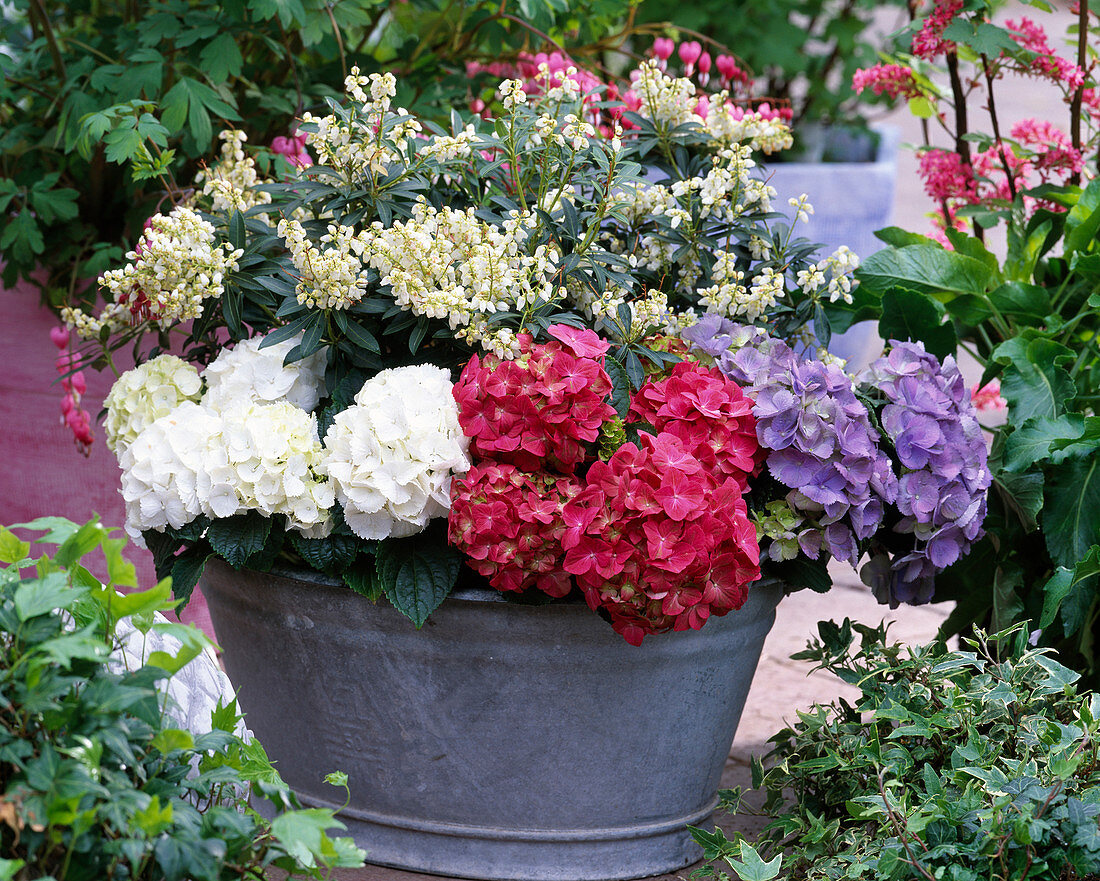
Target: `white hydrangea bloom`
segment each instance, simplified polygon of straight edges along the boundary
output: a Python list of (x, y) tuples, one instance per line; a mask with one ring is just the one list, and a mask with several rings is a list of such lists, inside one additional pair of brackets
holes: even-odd
[(105, 426), (107, 447), (118, 455), (146, 428), (157, 419), (168, 414), (184, 401), (198, 402), (202, 392), (202, 383), (194, 366), (173, 355), (165, 354), (146, 362), (123, 374), (114, 384), (105, 401), (107, 413)]
[(118, 457), (122, 473), (121, 489), (126, 509), (126, 531), (138, 545), (144, 547), (141, 531), (162, 530), (168, 526), (180, 528), (202, 514), (213, 517), (229, 517), (239, 510), (239, 501), (233, 486), (233, 476), (222, 439), (222, 420), (218, 414), (191, 401), (186, 401), (148, 426)]
[(286, 514), (289, 527), (302, 531), (324, 526), (329, 520), (328, 510), (334, 503), (333, 485), (325, 479), (322, 464), (323, 451), (319, 439), (316, 417), (285, 400), (270, 402), (247, 402), (238, 399), (227, 401), (221, 411), (223, 424), (222, 437), (232, 484), (242, 508), (269, 515)]
[(256, 337), (239, 342), (233, 349), (224, 349), (202, 374), (208, 388), (202, 403), (223, 409), (228, 401), (237, 398), (266, 402), (285, 400), (307, 412), (313, 412), (321, 397), (327, 360), (323, 349), (284, 367), (285, 356), (302, 340), (300, 336), (261, 348), (264, 337)]
[(324, 467), (334, 484), (336, 498), (343, 506), (346, 523), (360, 537), (370, 539), (407, 536), (422, 531), (432, 518), (448, 515), (452, 475), (465, 473), (470, 467), (467, 451), (469, 442), (461, 430), (448, 371), (432, 365), (417, 365), (386, 370), (366, 382), (355, 398), (355, 404), (338, 415), (326, 435)]
[(180, 528), (202, 514), (212, 518), (225, 518), (246, 510), (257, 510), (267, 515), (285, 514), (291, 527), (315, 535), (327, 525), (334, 494), (320, 467), (322, 452), (315, 418), (287, 402), (251, 403), (239, 400), (229, 402), (224, 411), (187, 401), (146, 427), (120, 455), (127, 533), (141, 545), (141, 531)]

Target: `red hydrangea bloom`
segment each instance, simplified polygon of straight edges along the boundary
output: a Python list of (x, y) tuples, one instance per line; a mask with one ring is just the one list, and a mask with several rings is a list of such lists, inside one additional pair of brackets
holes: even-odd
[(705, 470), (723, 478), (734, 478), (745, 492), (748, 476), (758, 471), (763, 458), (757, 438), (751, 400), (744, 395), (740, 387), (717, 370), (695, 362), (682, 361), (664, 378), (647, 380), (632, 398), (628, 421), (645, 422), (680, 439), (686, 452), (700, 462)]
[(471, 440), (471, 450), (476, 457), (512, 464), (524, 471), (535, 472), (548, 467), (571, 474), (586, 456), (586, 444), (596, 440), (602, 423), (615, 416), (615, 410), (607, 400), (613, 386), (602, 364), (602, 355), (608, 346), (593, 332), (555, 326), (550, 329), (562, 339), (534, 345), (529, 335), (520, 335), (520, 354), (512, 362), (491, 354), (470, 359), (454, 388), (462, 430)]
[(747, 597), (748, 584), (760, 577), (758, 543), (737, 478), (720, 475), (690, 453), (678, 436), (660, 431), (656, 437), (643, 432), (640, 445), (624, 443), (607, 462), (595, 461), (585, 477), (590, 492), (576, 496), (564, 519), (564, 569), (575, 577), (592, 609), (606, 609), (615, 630), (633, 645), (639, 645), (646, 634), (675, 630), (699, 629), (712, 614), (720, 616), (741, 607)]
[(564, 597), (572, 588), (570, 577), (563, 567), (564, 550), (561, 542), (566, 531), (564, 515), (573, 500), (584, 495), (585, 487), (578, 478), (541, 472), (525, 473), (508, 464), (484, 462), (473, 466), (467, 474), (453, 481), (449, 517), (449, 543), (466, 554), (470, 565), (500, 591), (521, 591), (534, 587), (553, 597)]

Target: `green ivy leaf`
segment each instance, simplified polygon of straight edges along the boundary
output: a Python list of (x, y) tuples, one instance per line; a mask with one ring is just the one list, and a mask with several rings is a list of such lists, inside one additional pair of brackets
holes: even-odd
[(771, 860), (766, 862), (762, 859), (753, 846), (746, 841), (742, 841), (740, 846), (741, 860), (736, 860), (728, 856), (726, 860), (741, 881), (770, 881), (778, 876), (782, 862), (781, 853)]
[(260, 551), (264, 546), (271, 532), (272, 521), (257, 511), (249, 511), (243, 514), (234, 515), (230, 517), (214, 519), (211, 523), (206, 536), (214, 550), (236, 569), (242, 568), (250, 557)]
[(446, 530), (433, 526), (424, 532), (408, 538), (386, 540), (379, 545), (375, 560), (379, 583), (386, 596), (397, 609), (412, 620), (417, 629), (423, 626), (429, 614), (441, 604), (456, 583), (461, 563), (461, 556), (458, 551), (446, 544)]

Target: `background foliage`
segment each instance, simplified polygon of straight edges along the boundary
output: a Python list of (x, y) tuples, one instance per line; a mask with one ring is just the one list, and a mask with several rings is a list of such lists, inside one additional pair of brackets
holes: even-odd
[[(465, 62), (497, 60), (557, 43), (583, 53), (611, 40), (629, 15), (625, 0), (522, 0), (516, 4), (471, 0), (228, 0), (154, 0), (143, 4), (130, 0), (15, 0), (0, 21), (0, 253), (5, 287), (41, 268), (45, 274), (34, 278), (55, 307), (83, 289), (83, 281), (118, 263), (166, 195), (162, 177), (191, 182), (203, 156), (211, 154), (215, 133), (231, 124), (245, 131), (254, 144), (264, 144), (293, 127), (293, 118), (308, 109), (317, 109), (355, 63), (365, 71), (393, 69), (403, 86), (397, 103), (444, 118), (452, 106), (465, 106), (470, 95)], [(88, 114), (106, 112), (111, 117), (110, 134), (101, 141), (81, 123)], [(130, 175), (119, 163), (131, 161), (137, 173)]]
[[(54, 555), (31, 556), (32, 545), (0, 527), (0, 823), (0, 879), (54, 878), (58, 881), (111, 878), (208, 881), (261, 876), (270, 867), (321, 879), (321, 868), (362, 865), (363, 854), (349, 838), (330, 839), (328, 829), (341, 827), (328, 810), (301, 810), (256, 740), (238, 737), (240, 718), (235, 703), (215, 709), (208, 734), (177, 729), (165, 709), (166, 695), (159, 686), (211, 644), (196, 628), (154, 621), (154, 612), (172, 607), (170, 581), (123, 596), (114, 588), (135, 586), (134, 568), (121, 554), (126, 539), (115, 539), (95, 520), (80, 526), (59, 518), (44, 518), (27, 526), (47, 533), (37, 541), (57, 545)], [(145, 634), (153, 628), (180, 642), (179, 653), (153, 652), (139, 669), (124, 669), (117, 651), (124, 620)], [(82, 558), (98, 549), (105, 556), (110, 580), (103, 585), (81, 564)], [(276, 815), (269, 823), (247, 806), (250, 791), (271, 801)], [(330, 783), (345, 784), (345, 775), (331, 775)]]

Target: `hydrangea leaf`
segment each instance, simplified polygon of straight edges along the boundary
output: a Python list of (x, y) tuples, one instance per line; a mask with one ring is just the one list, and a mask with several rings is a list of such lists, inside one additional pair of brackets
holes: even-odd
[(1004, 467), (1008, 472), (1021, 472), (1035, 463), (1049, 458), (1053, 444), (1058, 441), (1072, 442), (1079, 439), (1084, 429), (1084, 418), (1076, 414), (1066, 414), (1054, 419), (1047, 417), (1032, 417), (1012, 433), (1006, 441)]
[(882, 316), (879, 323), (879, 334), (885, 339), (909, 340), (923, 342), (928, 352), (942, 358), (955, 352), (957, 345), (957, 339), (953, 324), (943, 322), (944, 307), (925, 293), (900, 287), (885, 291), (882, 301)]
[(947, 251), (940, 246), (918, 244), (900, 248), (892, 247), (883, 248), (865, 260), (856, 274), (862, 285), (872, 292), (883, 293), (896, 287), (928, 292), (941, 292), (967, 294), (985, 291), (993, 279), (993, 275), (984, 263), (971, 257)]
[(1020, 336), (1003, 343), (994, 350), (992, 359), (1006, 365), (1000, 390), (1010, 406), (1009, 417), (1017, 426), (1034, 417), (1056, 418), (1064, 411), (1066, 403), (1077, 394), (1076, 386), (1072, 377), (1060, 364), (1073, 356), (1072, 351), (1058, 343), (1043, 337), (1028, 338)]
[(213, 520), (207, 532), (207, 538), (215, 551), (236, 569), (242, 568), (248, 559), (263, 548), (271, 531), (272, 521), (257, 511), (248, 511), (247, 513)]
[(1057, 565), (1071, 569), (1084, 559), (1093, 545), (1100, 542), (1100, 459), (1091, 457), (1084, 459), (1075, 459), (1064, 464), (1049, 475), (1044, 496), (1044, 508), (1042, 516), (1042, 526), (1048, 550)]
[(329, 573), (340, 571), (351, 565), (357, 556), (360, 542), (356, 537), (338, 534), (331, 535), (326, 538), (316, 539), (307, 538), (292, 530), (289, 534), (291, 544), (295, 550), (311, 567)]
[(387, 540), (380, 544), (376, 556), (377, 576), (386, 596), (397, 610), (411, 619), (418, 630), (427, 618), (443, 601), (453, 588), (457, 580), (462, 558), (459, 552), (446, 544), (445, 532), (437, 528), (431, 528), (423, 533), (409, 538)]
[(1060, 567), (1043, 587), (1044, 602), (1039, 627), (1046, 628), (1054, 621), (1063, 603), (1071, 593), (1090, 593), (1095, 582), (1095, 576), (1100, 575), (1100, 545), (1093, 545), (1089, 550), (1088, 555), (1072, 568)]

